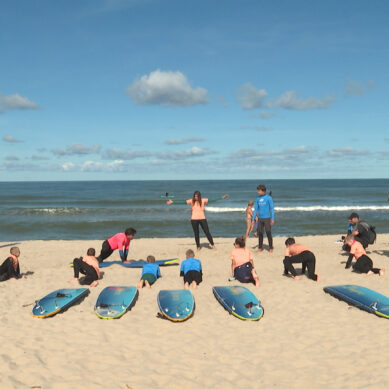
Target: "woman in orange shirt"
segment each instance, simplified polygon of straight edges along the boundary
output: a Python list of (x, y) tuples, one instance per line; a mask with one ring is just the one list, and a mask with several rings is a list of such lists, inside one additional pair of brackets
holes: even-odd
[[(204, 207), (210, 202), (216, 201), (221, 198), (207, 199), (209, 198), (202, 198), (200, 191), (195, 191), (193, 195), (192, 199), (184, 200), (174, 200), (174, 201), (170, 199), (166, 201), (166, 205), (175, 204), (187, 204), (191, 206), (192, 211), (191, 218), (191, 222), (194, 233), (197, 250), (201, 249), (200, 243), (199, 232), (199, 226), (201, 226), (210, 244), (213, 249), (215, 248), (213, 239), (211, 234), (210, 234), (207, 221), (205, 217)], [(226, 194), (221, 197), (222, 200), (228, 197), (230, 195)]]

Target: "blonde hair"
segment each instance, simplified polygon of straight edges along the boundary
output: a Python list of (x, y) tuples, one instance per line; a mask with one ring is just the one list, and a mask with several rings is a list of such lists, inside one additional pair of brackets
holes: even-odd
[(248, 201), (248, 205), (251, 206), (255, 203), (252, 201)]
[(11, 247), (10, 252), (10, 254), (14, 255), (19, 254), (20, 254), (20, 249), (17, 247)]
[(194, 257), (194, 255), (195, 255), (193, 250), (192, 249), (188, 249), (186, 252), (186, 257), (189, 258)]

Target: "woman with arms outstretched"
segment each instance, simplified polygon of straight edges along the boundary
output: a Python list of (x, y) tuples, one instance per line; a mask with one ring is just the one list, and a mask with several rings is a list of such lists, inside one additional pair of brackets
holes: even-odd
[[(210, 202), (216, 201), (221, 198), (207, 199), (209, 198), (202, 198), (200, 191), (195, 191), (193, 195), (192, 199), (184, 200), (182, 201), (178, 200), (174, 200), (174, 201), (170, 199), (166, 201), (166, 205), (175, 204), (186, 204), (191, 205), (192, 212), (191, 217), (191, 222), (194, 233), (197, 250), (201, 249), (200, 243), (199, 232), (199, 226), (201, 225), (202, 229), (207, 237), (210, 244), (213, 249), (215, 248), (213, 239), (211, 234), (210, 234), (207, 221), (205, 217), (204, 207)], [(226, 194), (221, 197), (222, 200), (228, 197), (230, 195)]]

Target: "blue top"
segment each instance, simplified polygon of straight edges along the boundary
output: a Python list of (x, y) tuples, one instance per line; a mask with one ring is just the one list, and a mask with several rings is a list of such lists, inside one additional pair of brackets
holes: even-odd
[(199, 260), (192, 257), (188, 258), (181, 263), (180, 273), (186, 274), (187, 272), (195, 270), (193, 271), (196, 271), (201, 272), (202, 270), (201, 262)]
[(145, 263), (142, 270), (142, 276), (145, 274), (152, 274), (156, 277), (155, 278), (161, 277), (160, 269), (158, 264), (154, 263)]
[(264, 219), (267, 218), (271, 218), (271, 220), (274, 220), (274, 209), (273, 200), (271, 196), (267, 194), (264, 194), (266, 195), (258, 196), (255, 202), (253, 215), (252, 217), (252, 221), (254, 221), (257, 214), (258, 214), (258, 218)]

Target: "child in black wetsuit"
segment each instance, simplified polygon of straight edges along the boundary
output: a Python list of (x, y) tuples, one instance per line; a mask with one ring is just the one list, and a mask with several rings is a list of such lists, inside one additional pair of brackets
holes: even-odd
[(9, 279), (14, 280), (18, 279), (19, 278), (26, 278), (25, 276), (20, 273), (19, 261), (18, 259), (20, 255), (20, 251), (18, 247), (12, 247), (10, 250), (10, 254), (8, 258), (4, 261), (0, 267), (0, 281), (4, 281)]

